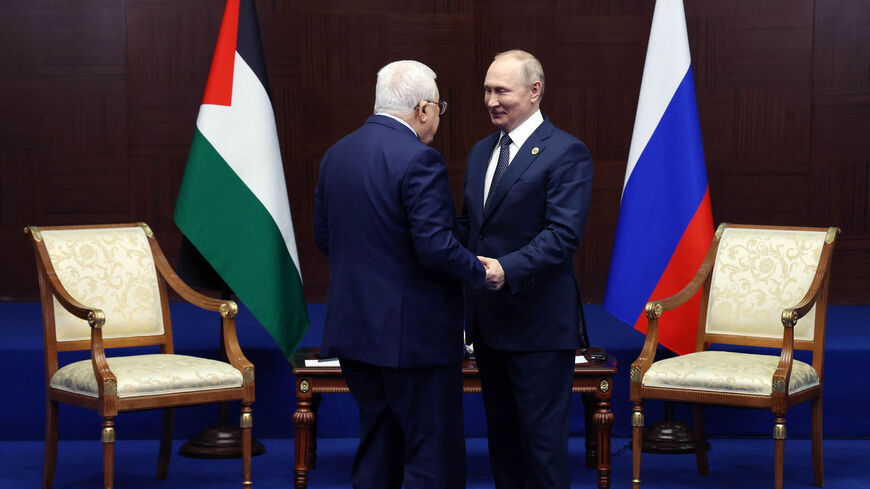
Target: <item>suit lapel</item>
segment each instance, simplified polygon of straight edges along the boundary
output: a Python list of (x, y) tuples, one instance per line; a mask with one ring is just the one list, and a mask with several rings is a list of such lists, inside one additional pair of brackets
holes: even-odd
[[(554, 127), (547, 117), (537, 129), (536, 129), (519, 150), (504, 173), (492, 197), (493, 201), (488, 215), (482, 217), (484, 223), (496, 212), (501, 202), (510, 189), (522, 175), (546, 149), (546, 141), (552, 133)], [(537, 151), (533, 150), (537, 147)]]

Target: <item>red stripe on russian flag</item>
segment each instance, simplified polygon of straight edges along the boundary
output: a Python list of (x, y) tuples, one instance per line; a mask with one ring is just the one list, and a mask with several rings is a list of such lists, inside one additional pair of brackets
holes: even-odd
[[(713, 236), (713, 221), (708, 189), (682, 237), (663, 274), (650, 297), (649, 301), (667, 298), (677, 293), (691, 281), (702, 263)], [(659, 342), (680, 355), (695, 351), (696, 335), (701, 296), (700, 290), (683, 305), (663, 315), (659, 320)], [(634, 325), (636, 329), (645, 333), (647, 329), (647, 320), (643, 312)]]

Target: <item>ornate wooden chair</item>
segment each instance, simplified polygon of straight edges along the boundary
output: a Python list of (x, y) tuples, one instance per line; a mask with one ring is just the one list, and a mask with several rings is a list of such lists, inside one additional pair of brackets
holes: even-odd
[[(104, 488), (113, 488), (115, 417), (119, 412), (163, 408), (161, 438), (156, 477), (161, 480), (167, 476), (172, 442), (173, 407), (236, 400), (241, 402), (243, 488), (251, 485), (251, 405), (254, 400), (254, 367), (241, 352), (235, 329), (236, 303), (202, 295), (184, 284), (171, 268), (148, 226), (144, 222), (112, 225), (84, 226), (26, 227), (35, 249), (43, 314), (46, 384), (46, 442), (42, 488), (47, 489), (53, 486), (56, 465), (58, 426), (58, 403), (62, 402), (96, 410), (102, 418)], [(202, 308), (221, 313), (225, 353), (229, 363), (174, 353), (166, 282), (184, 299)], [(158, 345), (161, 353), (107, 357), (107, 348)], [(90, 349), (90, 358), (59, 367), (58, 352)]]
[[(831, 255), (838, 228), (760, 227), (721, 224), (698, 272), (685, 288), (670, 298), (649, 302), (646, 306), (648, 329), (643, 350), (630, 368), (630, 396), (633, 403), (633, 488), (639, 489), (643, 423), (642, 401), (646, 398), (694, 403), (697, 465), (700, 474), (708, 473), (703, 410), (704, 404), (770, 409), (774, 416), (773, 434), (775, 487), (781, 489), (783, 483), (786, 412), (794, 404), (812, 400), (812, 455), (815, 486), (824, 486), (822, 446), (822, 404), (825, 319)], [(703, 286), (695, 352), (655, 362), (659, 317), (690, 299)], [(771, 348), (771, 354), (739, 352), (707, 350), (711, 344)], [(794, 359), (794, 349), (812, 350), (812, 365)]]

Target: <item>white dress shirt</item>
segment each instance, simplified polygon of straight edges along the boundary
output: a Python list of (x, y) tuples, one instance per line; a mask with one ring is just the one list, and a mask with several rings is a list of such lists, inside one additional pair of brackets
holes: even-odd
[[(539, 126), (544, 120), (540, 110), (538, 110), (510, 132), (508, 134), (512, 141), (509, 147), (509, 152), (510, 156), (508, 166), (524, 143)], [(487, 169), (484, 182), (483, 202), (485, 204), (498, 161), (500, 150), (500, 142), (506, 133), (502, 132), (491, 156)]]

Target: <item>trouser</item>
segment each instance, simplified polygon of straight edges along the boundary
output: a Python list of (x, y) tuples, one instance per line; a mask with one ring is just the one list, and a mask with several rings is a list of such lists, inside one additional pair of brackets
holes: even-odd
[(484, 405), (487, 417), (488, 447), (496, 489), (568, 489), (570, 484), (568, 449), (572, 382), (573, 378), (574, 350), (531, 352), (496, 351), (475, 343), (475, 352), (482, 385)]
[(360, 412), (360, 443), (355, 456), (352, 472), (353, 487), (357, 489), (400, 489), (404, 483), (404, 489), (461, 489), (465, 487), (465, 447), (462, 405), (462, 377), (460, 365), (413, 368), (386, 368), (341, 358), (342, 373)]

